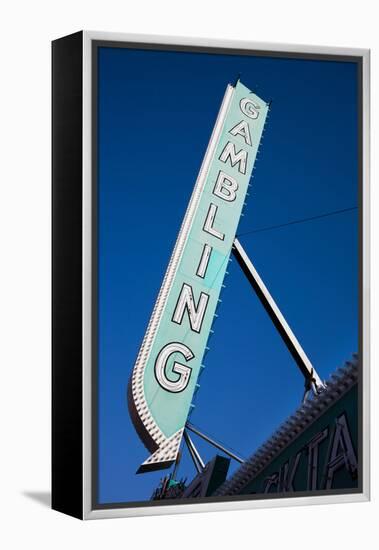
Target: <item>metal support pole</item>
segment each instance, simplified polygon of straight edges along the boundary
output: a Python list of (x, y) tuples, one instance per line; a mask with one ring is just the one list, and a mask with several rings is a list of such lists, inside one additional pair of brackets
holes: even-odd
[(305, 379), (305, 388), (313, 388), (314, 393), (319, 393), (325, 388), (324, 384), (313, 367), (309, 359), (276, 304), (239, 241), (235, 239), (233, 245), (232, 251), (236, 259), (253, 288), (262, 304), (282, 338), (288, 349), (303, 375)]
[(183, 434), (185, 442), (189, 451), (197, 472), (200, 473), (204, 470), (205, 466), (205, 465), (202, 459), (189, 435), (185, 429), (183, 433)]
[(194, 433), (212, 445), (216, 448), (222, 451), (230, 457), (240, 463), (244, 463), (246, 461), (240, 457), (207, 435), (203, 433), (197, 428), (190, 423), (188, 421), (186, 424), (186, 428)]
[(172, 473), (172, 479), (175, 479), (177, 474), (182, 455), (182, 448), (180, 448), (178, 452), (177, 457), (175, 461), (174, 466)]

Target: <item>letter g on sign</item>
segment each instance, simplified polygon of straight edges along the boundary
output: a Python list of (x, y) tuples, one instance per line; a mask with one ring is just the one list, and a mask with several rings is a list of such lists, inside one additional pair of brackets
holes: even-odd
[(258, 109), (260, 108), (259, 106), (250, 99), (248, 98), (242, 98), (240, 102), (240, 108), (243, 113), (248, 117), (252, 119), (257, 119), (259, 115)]
[(162, 348), (157, 357), (155, 363), (155, 377), (162, 388), (172, 393), (178, 393), (184, 390), (187, 386), (189, 382), (192, 368), (175, 361), (172, 367), (172, 372), (179, 375), (179, 378), (175, 381), (170, 380), (167, 376), (166, 372), (166, 368), (169, 357), (174, 353), (179, 353), (184, 357), (187, 362), (194, 358), (194, 354), (186, 345), (176, 342), (168, 344)]

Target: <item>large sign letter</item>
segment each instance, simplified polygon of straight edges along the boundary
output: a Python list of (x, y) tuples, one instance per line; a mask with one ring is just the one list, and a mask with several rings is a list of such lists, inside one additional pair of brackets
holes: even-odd
[(248, 98), (245, 98), (240, 101), (240, 108), (243, 113), (247, 116), (252, 119), (257, 119), (259, 115), (258, 109), (260, 109), (259, 105)]
[(172, 372), (180, 376), (175, 382), (167, 377), (166, 368), (169, 357), (175, 353), (180, 353), (188, 361), (194, 358), (194, 355), (190, 349), (185, 345), (180, 343), (175, 342), (167, 344), (164, 348), (163, 347), (157, 357), (155, 364), (155, 375), (158, 382), (162, 388), (172, 393), (177, 393), (183, 391), (188, 385), (191, 373), (191, 368), (175, 361), (172, 367)]
[(335, 472), (344, 466), (349, 471), (352, 477), (356, 476), (357, 472), (357, 461), (355, 452), (349, 430), (346, 415), (343, 414), (336, 419), (336, 426), (331, 446), (331, 449), (328, 462), (326, 466), (326, 481), (325, 488), (328, 489), (332, 488), (333, 480)]
[(308, 478), (307, 489), (310, 491), (316, 490), (318, 487), (318, 481), (317, 477), (318, 469), (319, 445), (327, 438), (328, 434), (328, 428), (326, 428), (320, 432), (309, 442), (307, 446), (308, 450)]
[(207, 305), (210, 296), (202, 291), (200, 295), (197, 306), (195, 305), (192, 287), (184, 282), (176, 305), (172, 320), (178, 324), (182, 323), (184, 313), (187, 308), (191, 329), (193, 332), (200, 332)]
[(225, 237), (224, 233), (221, 232), (214, 228), (214, 223), (218, 208), (215, 204), (211, 203), (208, 210), (205, 222), (204, 223), (203, 230), (206, 232), (223, 241)]
[(247, 122), (243, 120), (230, 130), (230, 133), (234, 136), (241, 135), (244, 139), (246, 144), (251, 146), (252, 145), (250, 132), (248, 123)]
[(219, 171), (217, 179), (213, 192), (214, 195), (228, 202), (234, 201), (236, 197), (236, 192), (238, 189), (238, 184), (235, 178), (229, 176), (222, 171)]
[(238, 169), (241, 174), (246, 174), (247, 151), (241, 149), (237, 154), (235, 146), (232, 142), (228, 142), (222, 152), (219, 159), (223, 162), (227, 162), (228, 158), (230, 158), (230, 163), (233, 168), (238, 163)]

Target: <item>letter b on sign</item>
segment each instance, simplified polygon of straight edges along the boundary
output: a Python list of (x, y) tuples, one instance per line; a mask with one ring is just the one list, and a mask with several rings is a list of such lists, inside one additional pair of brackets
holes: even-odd
[(231, 202), (235, 200), (236, 196), (236, 192), (238, 188), (238, 184), (236, 180), (232, 177), (226, 174), (221, 170), (218, 175), (216, 183), (213, 192), (214, 195), (226, 201)]

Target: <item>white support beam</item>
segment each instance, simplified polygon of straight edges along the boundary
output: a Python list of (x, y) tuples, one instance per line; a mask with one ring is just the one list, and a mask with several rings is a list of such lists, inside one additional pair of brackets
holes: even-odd
[(305, 378), (306, 388), (312, 388), (316, 394), (324, 389), (324, 385), (299, 342), (289, 326), (276, 303), (265, 285), (238, 239), (235, 238), (232, 251), (240, 266), (247, 277), (263, 306), (270, 317), (299, 368)]

